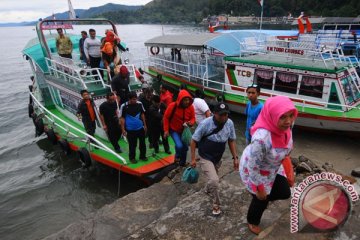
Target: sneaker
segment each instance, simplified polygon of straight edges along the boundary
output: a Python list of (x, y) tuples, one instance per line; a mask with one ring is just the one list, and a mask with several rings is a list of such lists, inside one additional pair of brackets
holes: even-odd
[(167, 154), (171, 154), (171, 151), (169, 150), (165, 150), (166, 155)]
[(147, 161), (149, 160), (145, 157), (146, 158), (141, 158), (139, 159), (143, 161)]
[(221, 210), (219, 206), (214, 206), (212, 211), (212, 215), (215, 216), (217, 216), (221, 214)]
[(159, 149), (155, 149), (155, 153), (159, 153)]
[(138, 162), (134, 159), (130, 159), (130, 162), (134, 164), (136, 164)]
[(115, 152), (118, 153), (123, 153), (123, 150), (122, 152), (121, 148), (117, 149), (115, 149)]

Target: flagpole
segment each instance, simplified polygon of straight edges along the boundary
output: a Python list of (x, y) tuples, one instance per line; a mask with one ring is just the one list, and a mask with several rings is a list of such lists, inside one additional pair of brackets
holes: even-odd
[(262, 26), (263, 16), (263, 8), (264, 2), (265, 1), (261, 0), (261, 4), (262, 2), (261, 7), (261, 11), (260, 26), (260, 32), (262, 30)]

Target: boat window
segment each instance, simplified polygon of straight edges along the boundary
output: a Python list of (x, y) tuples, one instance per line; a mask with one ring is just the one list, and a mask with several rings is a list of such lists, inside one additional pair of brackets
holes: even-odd
[(324, 79), (307, 76), (303, 76), (301, 82), (299, 94), (302, 95), (319, 98), (322, 98), (323, 88), (324, 83)]
[[(337, 91), (336, 87), (334, 82), (332, 83), (331, 84), (331, 88), (330, 90), (329, 101), (327, 102), (335, 104), (340, 104), (340, 102)], [(329, 103), (328, 108), (337, 109), (341, 109), (341, 106), (337, 105), (334, 105), (330, 104)]]
[(324, 25), (324, 28), (322, 29), (327, 30), (335, 30), (336, 28), (336, 26), (334, 25)]
[(353, 80), (351, 75), (347, 75), (349, 76), (344, 77), (341, 81), (345, 95), (347, 105), (352, 103), (360, 98), (360, 94), (356, 86), (355, 87), (355, 83)]
[(337, 30), (349, 30), (350, 26), (348, 25), (338, 25), (337, 28)]
[(350, 30), (360, 30), (360, 24), (354, 24), (350, 26)]
[(256, 83), (260, 86), (261, 89), (268, 89), (272, 90), (273, 80), (273, 72), (271, 71), (256, 70), (255, 73), (255, 79)]
[(279, 91), (296, 94), (297, 90), (298, 79), (298, 75), (290, 74), (286, 73), (282, 73), (278, 72), (276, 76), (275, 86), (274, 90)]

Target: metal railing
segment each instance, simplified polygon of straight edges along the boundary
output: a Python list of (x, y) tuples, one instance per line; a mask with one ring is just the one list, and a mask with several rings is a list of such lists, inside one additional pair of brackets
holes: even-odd
[[(126, 165), (127, 161), (125, 159), (98, 140), (94, 137), (79, 129), (68, 123), (57, 116), (47, 109), (38, 101), (34, 95), (30, 91), (30, 95), (33, 100), (34, 103), (39, 107), (41, 112), (46, 112), (45, 117), (47, 113), (48, 115), (52, 116), (50, 117), (47, 116), (47, 119), (57, 126), (65, 131), (70, 133), (72, 135), (77, 138), (84, 139), (81, 141), (85, 142), (89, 142), (88, 141), (69, 131), (69, 129), (71, 129), (85, 136), (89, 139), (96, 143), (96, 145), (92, 143), (90, 143), (90, 144), (110, 153), (119, 159), (122, 163)], [(67, 128), (65, 128), (59, 124), (55, 122), (55, 120), (53, 119), (55, 119), (60, 122), (67, 126)]]
[(74, 63), (72, 59), (68, 59), (60, 57), (53, 56), (53, 59), (45, 58), (47, 66), (49, 70), (51, 75), (53, 75), (58, 78), (61, 77), (65, 80), (72, 81), (77, 83), (85, 89), (87, 89), (87, 83), (101, 83), (104, 88), (105, 86), (104, 81), (100, 71), (104, 71), (107, 75), (107, 71), (105, 69), (97, 68), (85, 68)]

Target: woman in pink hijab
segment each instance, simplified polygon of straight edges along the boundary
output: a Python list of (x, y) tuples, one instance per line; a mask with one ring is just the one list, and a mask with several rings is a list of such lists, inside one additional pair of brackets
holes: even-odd
[(242, 180), (253, 197), (248, 211), (247, 218), (249, 230), (258, 235), (261, 231), (259, 226), (262, 215), (270, 201), (289, 198), (291, 194), (289, 185), (281, 165), (283, 160), (292, 150), (293, 144), (291, 128), (297, 116), (298, 112), (294, 105), (288, 97), (282, 96), (278, 96), (267, 99), (266, 103), (254, 125), (251, 129), (251, 136), (252, 134), (251, 144), (246, 147), (241, 157), (239, 169)]

